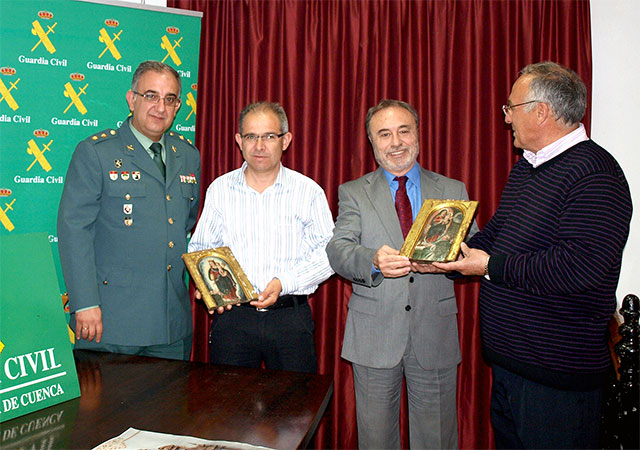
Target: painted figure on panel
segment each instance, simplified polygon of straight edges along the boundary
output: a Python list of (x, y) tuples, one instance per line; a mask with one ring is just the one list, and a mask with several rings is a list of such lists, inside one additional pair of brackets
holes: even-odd
[(206, 283), (210, 290), (211, 294), (218, 304), (241, 301), (245, 299), (243, 291), (238, 288), (238, 283), (228, 265), (224, 260), (214, 257), (203, 259), (200, 264), (200, 270)]
[(429, 218), (412, 255), (412, 259), (427, 261), (444, 261), (450, 251), (453, 239), (457, 234), (464, 215), (458, 208), (450, 207), (445, 207), (435, 213)]

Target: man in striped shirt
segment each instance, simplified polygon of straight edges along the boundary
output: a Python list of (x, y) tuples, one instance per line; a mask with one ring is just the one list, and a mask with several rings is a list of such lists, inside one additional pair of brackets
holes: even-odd
[(615, 294), (619, 276), (623, 249), (628, 237), (632, 206), (628, 184), (619, 165), (607, 151), (588, 138), (580, 121), (585, 113), (587, 94), (586, 86), (573, 71), (550, 61), (526, 66), (514, 84), (507, 105), (502, 106), (506, 122), (513, 128), (514, 146), (523, 150), (524, 156), (514, 165), (497, 210), (483, 230), (475, 235), (462, 250), (464, 257), (456, 262), (434, 266), (468, 275), (484, 275), (480, 292), (480, 314), (483, 354), (493, 367), (491, 417), (497, 448), (594, 448), (598, 446), (602, 385), (611, 363), (605, 331), (617, 304)]
[(189, 246), (189, 252), (223, 246), (229, 247), (259, 295), (259, 299), (236, 307), (219, 308), (213, 322), (210, 337), (211, 363), (258, 367), (263, 363), (269, 369), (316, 372), (317, 366), (313, 335), (314, 323), (307, 299), (332, 273), (325, 250), (334, 226), (324, 190), (311, 179), (281, 165), (281, 158), (292, 140), (285, 111), (278, 103), (260, 102), (247, 105), (240, 114), (239, 131), (235, 138), (245, 160), (241, 167), (214, 180), (207, 190), (204, 208)]

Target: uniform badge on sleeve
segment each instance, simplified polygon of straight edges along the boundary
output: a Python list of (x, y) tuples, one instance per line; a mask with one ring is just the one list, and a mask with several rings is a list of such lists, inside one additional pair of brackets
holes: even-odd
[(122, 171), (121, 174), (120, 174), (123, 181), (127, 181), (129, 178), (130, 177), (130, 173), (127, 171)]
[(132, 212), (132, 204), (123, 204), (123, 213), (127, 215), (131, 214)]
[(140, 171), (132, 171), (131, 174), (132, 179), (136, 181), (139, 181), (141, 177), (141, 175)]
[(125, 217), (124, 220), (124, 225), (128, 227), (132, 225), (133, 221), (134, 220), (130, 217)]
[(121, 168), (123, 164), (123, 163), (122, 159), (118, 159), (114, 160), (114, 162), (116, 168)]
[(116, 181), (118, 178), (118, 172), (116, 171), (110, 171), (109, 173), (109, 177), (112, 181)]

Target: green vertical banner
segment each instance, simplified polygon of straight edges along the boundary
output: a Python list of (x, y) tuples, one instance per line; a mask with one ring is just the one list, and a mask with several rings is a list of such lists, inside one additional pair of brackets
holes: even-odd
[(105, 129), (117, 129), (130, 113), (124, 96), (130, 87), (133, 74), (139, 63), (145, 60), (159, 60), (175, 68), (182, 77), (182, 105), (173, 124), (173, 130), (194, 141), (197, 104), (197, 84), (201, 13), (123, 3), (116, 5), (85, 1), (61, 0), (0, 0), (0, 152), (0, 236), (44, 231), (52, 248), (61, 293), (65, 292), (58, 256), (56, 224), (57, 210), (71, 155), (78, 142)]
[(80, 394), (60, 294), (66, 291), (59, 263), (56, 224), (58, 206), (69, 162), (78, 142), (103, 130), (118, 128), (130, 114), (125, 96), (130, 87), (133, 73), (141, 61), (159, 60), (175, 68), (182, 77), (182, 105), (173, 124), (173, 130), (194, 141), (197, 104), (197, 84), (201, 13), (123, 3), (68, 0), (0, 0), (0, 190), (0, 422), (76, 397)]
[(0, 236), (0, 423), (10, 419), (78, 397), (80, 393), (75, 365), (64, 312), (60, 306), (58, 284), (48, 237), (46, 233)]

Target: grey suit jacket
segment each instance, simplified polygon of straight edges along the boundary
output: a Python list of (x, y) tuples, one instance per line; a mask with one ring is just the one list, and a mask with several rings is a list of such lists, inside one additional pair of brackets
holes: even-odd
[[(334, 271), (352, 282), (353, 292), (350, 300), (342, 353), (343, 358), (361, 365), (376, 368), (392, 368), (400, 362), (410, 337), (419, 363), (425, 369), (453, 367), (460, 362), (460, 355), (456, 317), (457, 309), (453, 282), (441, 274), (422, 274), (413, 272), (402, 278), (384, 278), (381, 273), (372, 279), (372, 266), (374, 254), (384, 244), (400, 250), (404, 241), (388, 183), (381, 168), (356, 180), (345, 183), (339, 187), (339, 212), (333, 236), (327, 247), (328, 258)], [(421, 182), (422, 198), (469, 199), (463, 183), (421, 168)]]
[(166, 185), (158, 168), (135, 137), (126, 122), (117, 130), (105, 130), (79, 143), (73, 155), (67, 174), (58, 214), (59, 252), (72, 315), (71, 326), (75, 326), (75, 311), (94, 305), (101, 306), (104, 331), (102, 342), (107, 344), (141, 346), (172, 343), (192, 333), (191, 308), (184, 278), (185, 271), (181, 256), (186, 250), (186, 239), (196, 220), (199, 207), (200, 155), (196, 148), (182, 136), (172, 132), (165, 134), (166, 156)]

